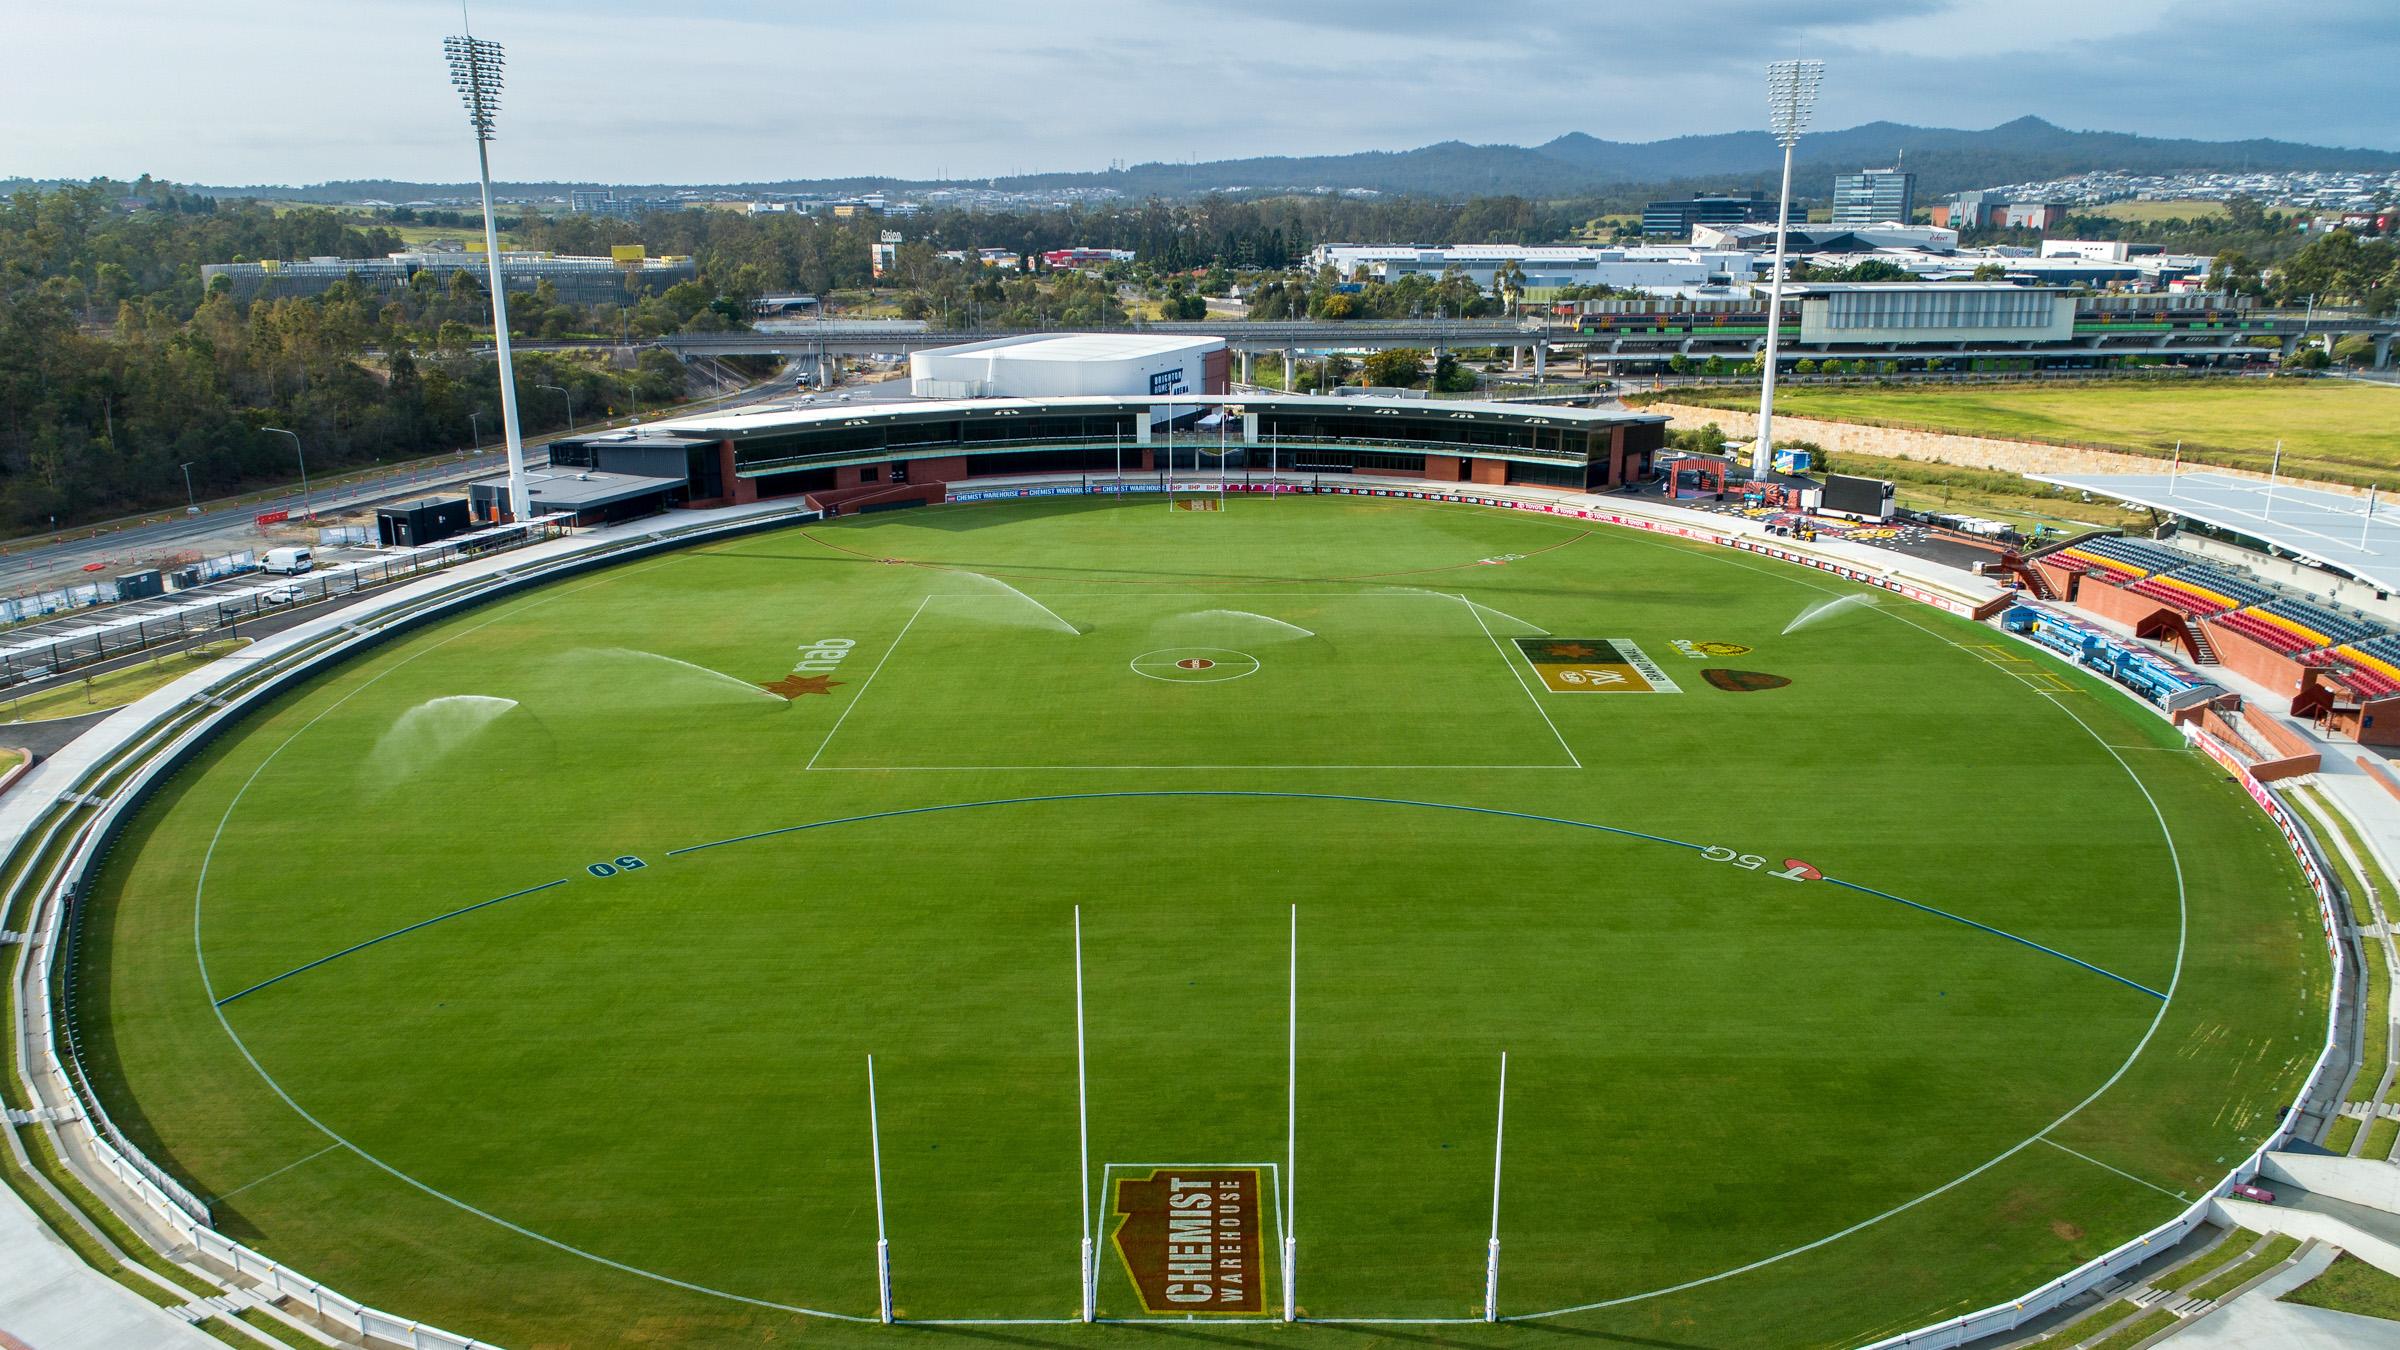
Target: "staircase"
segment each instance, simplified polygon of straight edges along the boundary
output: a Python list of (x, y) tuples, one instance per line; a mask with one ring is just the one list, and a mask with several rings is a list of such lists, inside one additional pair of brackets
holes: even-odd
[(2221, 661), (2204, 629), (2198, 625), (2188, 625), (2191, 639), (2191, 652), (2197, 665), (2220, 665)]

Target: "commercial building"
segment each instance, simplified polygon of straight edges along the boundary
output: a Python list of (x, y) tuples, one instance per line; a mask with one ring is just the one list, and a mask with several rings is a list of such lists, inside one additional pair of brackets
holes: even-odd
[(2067, 207), (2056, 202), (2013, 199), (1989, 189), (1957, 193), (1949, 202), (1933, 206), (1930, 213), (1933, 224), (1957, 230), (1976, 229), (2021, 228), (2046, 231), (2064, 223)]
[[(480, 247), (470, 251), (407, 251), (369, 260), (321, 256), (299, 261), (204, 264), (201, 269), (204, 287), (223, 279), (238, 299), (278, 298), (319, 295), (342, 281), (352, 281), (382, 293), (396, 293), (409, 287), (422, 275), (446, 289), (455, 273), (467, 272), (478, 285), (488, 284), (489, 266)], [(697, 276), (691, 257), (648, 257), (639, 246), (629, 246), (610, 257), (559, 255), (543, 252), (502, 252), (503, 277), (510, 292), (532, 292), (544, 281), (551, 282), (561, 302), (583, 305), (624, 302), (631, 296), (657, 292)]]
[(920, 397), (942, 399), (1103, 395), (1163, 396), (1184, 393), (1205, 396), (1224, 394), (1229, 387), (1230, 356), (1224, 339), (1176, 334), (1102, 333), (1006, 338), (914, 352), (910, 357), (911, 391)]
[(1052, 269), (1065, 270), (1098, 267), (1114, 262), (1132, 262), (1137, 255), (1131, 250), (1079, 246), (1046, 251), (1039, 255), (1045, 266)]
[(1641, 223), (1642, 235), (1652, 238), (1689, 239), (1698, 226), (1764, 222), (1772, 225), (1776, 217), (1777, 203), (1762, 192), (1755, 191), (1742, 196), (1695, 194), (1689, 199), (1653, 201), (1645, 205)]
[[(683, 476), (656, 476), (599, 470), (555, 467), (529, 470), (526, 475), (531, 517), (564, 516), (575, 526), (601, 525), (653, 514), (688, 500), (689, 484)], [(509, 507), (509, 481), (504, 477), (470, 484), (469, 507), (477, 522), (491, 523), (502, 519)]]
[(1803, 285), (1786, 288), (1800, 303), (1799, 345), (1803, 348), (1878, 342), (1916, 344), (2060, 343), (2072, 338), (2075, 330), (2075, 297), (2062, 290), (2011, 285), (1950, 282)]
[[(1171, 450), (1179, 470), (1190, 471), (1191, 445), (1205, 439), (1207, 474), (1372, 475), (1442, 482), (1602, 490), (1647, 478), (1664, 441), (1667, 418), (1656, 414), (1549, 406), (1297, 395), (1250, 395), (1212, 402), (1142, 396), (995, 399), (871, 405), (756, 406), (669, 420), (628, 431), (561, 439), (551, 446), (555, 476), (569, 484), (617, 478), (672, 484), (647, 496), (651, 504), (719, 505), (798, 495), (827, 510), (862, 511), (943, 500), (950, 485), (974, 478), (1043, 473), (1073, 473), (1156, 482)], [(535, 497), (563, 510), (577, 501), (561, 485)]]
[(1834, 186), (1831, 223), (1838, 228), (1876, 225), (1887, 222), (1910, 223), (1915, 203), (1915, 174), (1894, 167), (1885, 169), (1866, 169), (1855, 173), (1837, 175)]
[(1494, 291), (1498, 277), (1514, 264), (1530, 297), (1541, 298), (1541, 291), (1571, 286), (1598, 286), (1657, 291), (1747, 281), (1757, 274), (1759, 260), (1739, 249), (1711, 249), (1688, 246), (1617, 246), (1613, 247), (1474, 245), (1449, 246), (1325, 244), (1311, 250), (1311, 268), (1332, 267), (1341, 278), (1393, 282), (1414, 274), (1438, 279), (1454, 270), (1488, 293)]
[[(1959, 232), (1952, 228), (1889, 223), (1853, 226), (1793, 225), (1786, 230), (1788, 250), (1794, 253), (1860, 253), (1891, 249), (1910, 249), (1935, 253), (1955, 252), (1959, 244)], [(1735, 249), (1759, 252), (1773, 252), (1776, 232), (1772, 223), (1700, 227), (1694, 231), (1693, 246), (1697, 249)]]
[(698, 200), (672, 197), (619, 196), (611, 190), (570, 190), (568, 197), (569, 213), (617, 219), (633, 219), (648, 213), (698, 209), (704, 204)]

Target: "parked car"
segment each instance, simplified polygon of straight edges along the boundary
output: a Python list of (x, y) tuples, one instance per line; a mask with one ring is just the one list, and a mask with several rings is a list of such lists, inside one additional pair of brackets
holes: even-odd
[(2237, 1197), (2265, 1204), (2273, 1204), (2276, 1200), (2276, 1193), (2261, 1187), (2247, 1183), (2238, 1183), (2231, 1188), (2232, 1194)]

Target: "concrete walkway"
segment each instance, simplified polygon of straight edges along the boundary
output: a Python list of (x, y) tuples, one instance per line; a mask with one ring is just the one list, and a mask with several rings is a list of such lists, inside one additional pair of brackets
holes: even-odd
[(89, 1266), (47, 1228), (13, 1191), (0, 1187), (0, 1346), (10, 1338), (36, 1350), (146, 1350), (157, 1347), (187, 1350), (221, 1346), (219, 1342)]
[(2170, 1339), (2176, 1350), (2333, 1350), (2400, 1350), (2400, 1322), (2276, 1301), (2285, 1293), (2314, 1279), (2333, 1263), (2337, 1252), (2320, 1244), (2299, 1260), (2218, 1309), (2188, 1324)]

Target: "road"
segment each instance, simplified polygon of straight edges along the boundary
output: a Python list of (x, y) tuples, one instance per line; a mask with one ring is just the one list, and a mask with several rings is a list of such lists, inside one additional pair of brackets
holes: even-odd
[[(311, 502), (320, 515), (416, 496), (506, 472), (504, 449), (427, 460), (387, 475), (318, 488), (305, 504), (297, 483), (284, 495), (232, 504), (204, 506), (199, 514), (130, 519), (78, 530), (73, 537), (38, 538), (0, 543), (0, 593), (22, 594), (110, 577), (154, 559), (181, 552), (224, 553), (257, 546), (254, 517), (282, 509), (302, 516)], [(781, 374), (758, 385), (688, 404), (663, 416), (685, 416), (791, 396), (791, 384)], [(560, 433), (527, 441), (527, 462), (534, 466), (547, 463), (546, 445)], [(85, 573), (86, 564), (103, 563), (101, 570)]]

